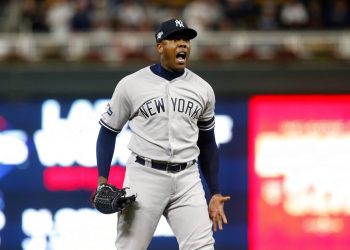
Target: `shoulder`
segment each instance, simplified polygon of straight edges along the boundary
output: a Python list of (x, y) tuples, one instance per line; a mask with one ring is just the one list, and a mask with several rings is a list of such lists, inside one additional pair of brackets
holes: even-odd
[(186, 68), (186, 73), (185, 71), (186, 76), (185, 76), (187, 80), (200, 85), (204, 85), (202, 86), (209, 89), (212, 89), (212, 87), (209, 82), (208, 82), (200, 76), (191, 70)]
[(152, 72), (151, 71), (148, 66), (133, 73), (127, 75), (120, 79), (115, 86), (113, 94), (119, 98), (126, 99), (128, 99), (135, 89), (139, 89), (142, 82), (147, 76), (148, 72)]
[(129, 84), (127, 85), (138, 83), (140, 82), (140, 79), (144, 79), (151, 76), (153, 74), (151, 70), (150, 71), (150, 66), (147, 66), (136, 71), (123, 77), (118, 83), (118, 85), (124, 85)]
[(208, 82), (200, 76), (194, 72), (186, 68), (185, 76), (186, 80), (190, 82), (191, 86), (192, 84), (196, 86), (197, 86), (202, 89), (206, 90), (207, 93), (211, 95), (214, 95), (214, 91), (210, 83)]

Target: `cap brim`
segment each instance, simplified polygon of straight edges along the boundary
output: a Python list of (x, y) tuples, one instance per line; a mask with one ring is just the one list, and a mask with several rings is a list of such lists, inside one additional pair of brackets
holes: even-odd
[(176, 36), (180, 36), (188, 39), (189, 41), (197, 36), (197, 32), (193, 29), (189, 28), (183, 28), (181, 29), (175, 30), (167, 35), (161, 39), (164, 40), (165, 40), (170, 37), (176, 35)]

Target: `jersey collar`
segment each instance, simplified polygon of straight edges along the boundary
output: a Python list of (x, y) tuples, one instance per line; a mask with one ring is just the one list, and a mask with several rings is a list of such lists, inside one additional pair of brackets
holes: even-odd
[(180, 72), (173, 72), (169, 71), (164, 68), (158, 63), (158, 64), (151, 65), (150, 68), (153, 73), (161, 77), (166, 79), (166, 80), (170, 81), (182, 75), (183, 75), (184, 71)]

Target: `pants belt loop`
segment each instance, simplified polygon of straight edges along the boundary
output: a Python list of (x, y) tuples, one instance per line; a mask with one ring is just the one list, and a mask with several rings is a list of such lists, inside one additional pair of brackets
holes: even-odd
[(187, 161), (187, 165), (186, 168), (191, 166), (195, 164), (196, 160), (192, 160), (188, 162)]
[(150, 167), (152, 167), (152, 160), (150, 158), (142, 157), (145, 161), (145, 166)]

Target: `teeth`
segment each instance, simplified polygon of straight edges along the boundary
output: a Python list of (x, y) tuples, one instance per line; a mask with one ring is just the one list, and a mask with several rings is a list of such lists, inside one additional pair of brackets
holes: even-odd
[(178, 57), (177, 60), (179, 62), (185, 62), (185, 59), (181, 57)]
[(180, 57), (184, 59), (186, 58), (186, 53), (184, 52), (179, 52), (177, 55), (177, 57)]

